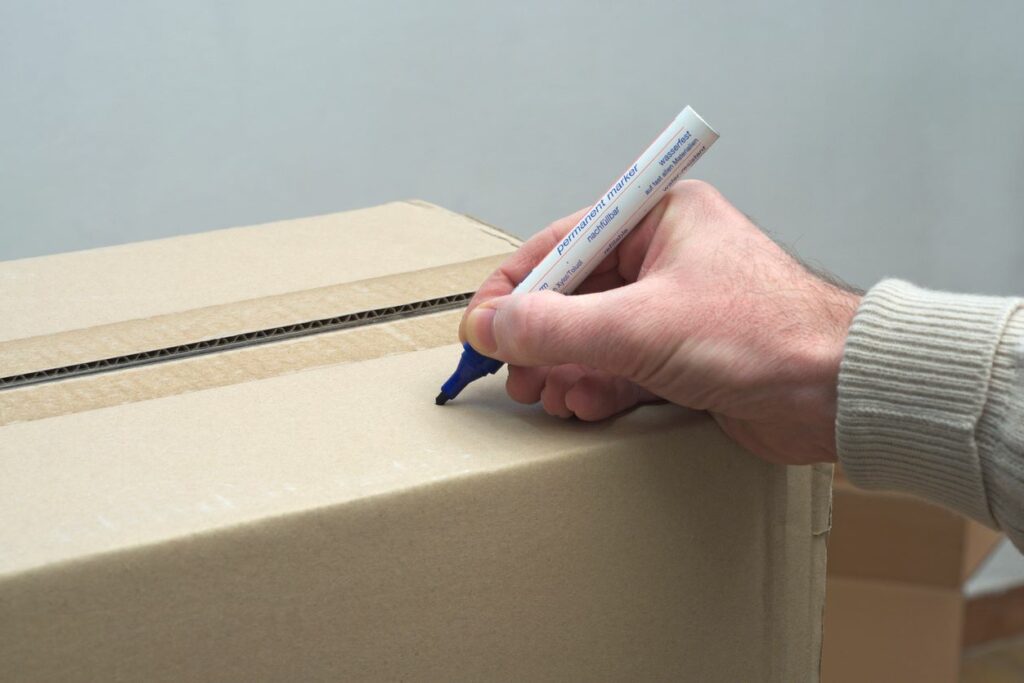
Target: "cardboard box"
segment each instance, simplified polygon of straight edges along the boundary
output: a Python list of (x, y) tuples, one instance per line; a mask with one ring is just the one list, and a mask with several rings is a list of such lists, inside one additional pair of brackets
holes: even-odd
[(717, 680), (812, 681), (818, 678), (831, 469), (770, 466), (733, 446), (708, 418), (667, 405), (651, 406), (597, 425), (557, 420), (506, 399), (500, 378), (479, 382), (442, 409), (432, 399), (457, 360), (456, 327), (465, 298), (517, 242), (483, 224), (422, 202), (405, 202), (349, 213), (0, 264), (0, 596), (0, 678), (6, 681), (135, 680)]
[(833, 528), (830, 536), (823, 664), (823, 679), (829, 683), (861, 682), (940, 683), (959, 681), (967, 599), (962, 588), (998, 542), (1000, 534), (952, 512), (910, 496), (860, 490), (838, 475), (834, 492)]

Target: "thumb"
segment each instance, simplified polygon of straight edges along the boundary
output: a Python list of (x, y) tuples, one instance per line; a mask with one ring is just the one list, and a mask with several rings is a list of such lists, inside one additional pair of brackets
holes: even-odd
[(568, 296), (548, 291), (499, 297), (480, 304), (467, 317), (465, 327), (467, 342), (480, 353), (514, 365), (543, 366), (578, 363), (631, 379), (647, 364), (651, 342), (643, 332), (657, 326), (636, 324), (636, 312), (644, 310), (645, 289), (639, 283), (592, 294)]

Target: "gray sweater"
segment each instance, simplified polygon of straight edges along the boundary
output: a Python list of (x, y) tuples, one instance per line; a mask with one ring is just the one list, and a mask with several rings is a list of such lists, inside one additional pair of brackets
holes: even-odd
[(924, 290), (899, 280), (885, 280), (866, 294), (851, 326), (842, 361), (838, 388), (837, 451), (843, 468), (850, 481), (864, 488), (897, 490), (916, 494), (1004, 531), (1018, 548), (1024, 550), (1024, 306), (1022, 299), (951, 294)]

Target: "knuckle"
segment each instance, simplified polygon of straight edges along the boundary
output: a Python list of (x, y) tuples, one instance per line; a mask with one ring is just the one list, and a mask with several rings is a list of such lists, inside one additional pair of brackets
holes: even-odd
[(672, 188), (672, 192), (689, 196), (700, 197), (713, 197), (719, 194), (716, 188), (708, 182), (698, 179), (684, 179), (679, 182)]
[(706, 215), (717, 215), (724, 211), (728, 204), (723, 195), (712, 185), (706, 181), (694, 179), (686, 179), (678, 183), (670, 190), (673, 200), (685, 205), (691, 209)]
[(565, 216), (549, 223), (545, 226), (544, 230), (556, 234), (560, 233), (573, 217), (571, 216)]

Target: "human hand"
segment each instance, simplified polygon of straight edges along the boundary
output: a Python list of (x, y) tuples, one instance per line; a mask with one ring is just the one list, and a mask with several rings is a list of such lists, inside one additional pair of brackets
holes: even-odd
[(514, 400), (525, 403), (541, 401), (546, 411), (557, 416), (599, 421), (641, 403), (663, 399), (709, 413), (732, 439), (769, 461), (797, 464), (835, 460), (836, 389), (843, 344), (860, 297), (819, 278), (790, 256), (708, 184), (693, 180), (679, 182), (570, 297), (549, 291), (510, 296), (515, 285), (576, 225), (586, 210), (553, 223), (524, 244), (485, 281), (471, 301), (460, 325), (460, 337), (481, 353), (509, 363), (507, 391)]

